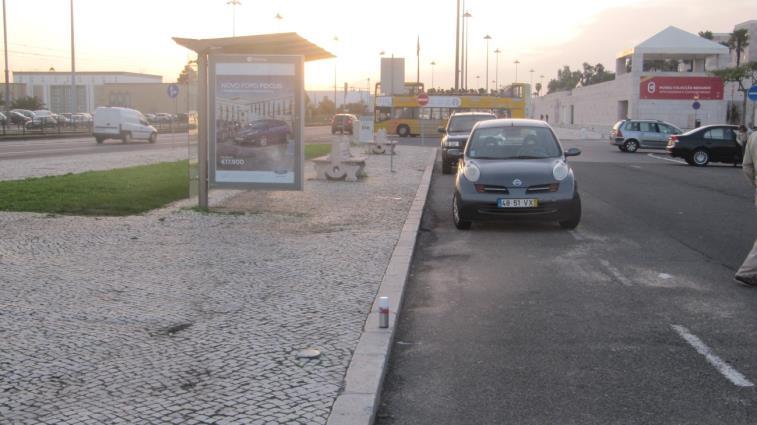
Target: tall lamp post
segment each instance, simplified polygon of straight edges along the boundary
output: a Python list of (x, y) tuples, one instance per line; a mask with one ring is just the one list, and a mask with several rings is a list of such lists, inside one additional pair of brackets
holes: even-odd
[(517, 84), (518, 80), (518, 64), (520, 63), (519, 60), (516, 59), (513, 63), (515, 64), (515, 81)]
[(457, 0), (456, 17), (456, 33), (455, 64), (455, 90), (458, 90), (460, 86), (460, 19), (461, 21), (460, 12), (460, 0)]
[[(544, 75), (540, 75), (539, 78), (540, 78), (541, 88), (544, 89), (543, 81), (544, 77)], [(539, 92), (539, 97), (540, 95), (540, 90)]]
[(466, 22), (473, 15), (466, 11), (463, 16), (464, 20), (463, 19), (464, 29), (464, 61), (463, 65), (464, 73), (464, 89), (468, 89), (468, 40), (469, 38), (468, 33), (470, 24)]
[(276, 16), (274, 18), (276, 19), (277, 23), (278, 31), (281, 32), (281, 25), (283, 20), (283, 16), (279, 13), (277, 12)]
[(336, 50), (337, 44), (339, 40), (337, 36), (333, 36), (335, 54), (334, 57), (334, 96), (333, 100), (334, 100), (335, 109), (334, 113), (336, 114), (337, 112), (337, 59)]
[(495, 54), (495, 90), (499, 90), (498, 75), (498, 58), (501, 51), (498, 47), (494, 52)]
[(530, 69), (529, 71), (530, 75), (530, 91), (533, 92), (533, 77), (534, 69)]
[(235, 36), (235, 21), (236, 23), (235, 14), (235, 10), (236, 6), (241, 5), (241, 1), (239, 0), (229, 0), (225, 3), (232, 6), (232, 17), (233, 15), (232, 32), (234, 38)]
[(435, 60), (430, 63), (431, 67), (431, 87), (433, 88), (435, 87), (434, 82), (434, 67), (436, 64)]
[(5, 67), (5, 108), (7, 111), (10, 107), (10, 95), (9, 76), (8, 53), (7, 33), (6, 8), (6, 4), (5, 0), (3, 0), (3, 27), (4, 45)]
[(488, 69), (489, 63), (489, 42), (492, 38), (487, 34), (484, 38), (486, 41), (486, 71), (485, 76), (486, 80), (485, 81), (486, 91), (488, 94), (489, 90), (489, 67)]
[(76, 91), (75, 70), (75, 57), (74, 18), (73, 0), (70, 0), (70, 10), (71, 32), (71, 113), (73, 114), (77, 112), (77, 95)]

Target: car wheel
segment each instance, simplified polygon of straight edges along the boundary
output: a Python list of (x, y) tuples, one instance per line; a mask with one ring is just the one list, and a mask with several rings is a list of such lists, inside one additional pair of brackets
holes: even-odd
[(639, 143), (635, 140), (629, 140), (624, 143), (623, 147), (625, 152), (633, 153), (637, 151), (639, 147)]
[(100, 137), (96, 137), (96, 143), (98, 144), (102, 144), (104, 142), (104, 138)]
[(617, 146), (620, 151), (625, 152), (626, 152), (624, 145), (619, 145)]
[(150, 136), (149, 139), (149, 143), (151, 143), (153, 144), (157, 142), (157, 133), (153, 132)]
[(691, 158), (694, 165), (699, 166), (705, 166), (709, 163), (710, 159), (709, 154), (706, 150), (702, 149), (698, 149), (692, 154)]
[(410, 133), (410, 130), (408, 126), (406, 125), (399, 125), (397, 129), (397, 134), (401, 137), (408, 137)]
[(559, 221), (559, 225), (564, 229), (572, 230), (576, 228), (580, 222), (581, 216), (581, 203), (580, 196), (576, 193), (573, 204), (571, 207), (571, 215), (567, 220)]
[(453, 202), (452, 209), (453, 221), (457, 229), (462, 230), (470, 230), (472, 223), (471, 221), (462, 219), (461, 214), (460, 201), (457, 192), (453, 196)]
[(127, 132), (123, 134), (123, 138), (122, 139), (123, 143), (130, 143), (132, 140), (132, 136), (130, 132)]

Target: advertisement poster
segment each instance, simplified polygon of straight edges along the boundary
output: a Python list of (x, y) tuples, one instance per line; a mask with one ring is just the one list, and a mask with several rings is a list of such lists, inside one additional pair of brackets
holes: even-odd
[(210, 56), (210, 180), (212, 185), (243, 188), (302, 189), (303, 147), (303, 112), (303, 58), (299, 56), (224, 55)]
[(642, 76), (640, 86), (640, 99), (686, 100), (696, 99), (703, 100), (723, 100), (724, 83), (717, 77), (658, 77)]

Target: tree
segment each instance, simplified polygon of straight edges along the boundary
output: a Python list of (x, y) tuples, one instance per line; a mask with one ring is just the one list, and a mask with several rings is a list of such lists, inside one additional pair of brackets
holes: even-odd
[(34, 96), (28, 96), (14, 99), (11, 103), (10, 109), (17, 109), (36, 110), (43, 109), (45, 105), (42, 100)]
[(535, 85), (535, 88), (537, 96), (540, 96), (540, 91), (541, 93), (542, 86), (541, 82), (537, 82)]
[(708, 30), (704, 30), (706, 31), (699, 31), (698, 34), (701, 37), (709, 40), (713, 40), (713, 35), (712, 31)]
[(740, 58), (742, 53), (749, 44), (749, 35), (746, 29), (739, 29), (730, 34), (728, 42), (728, 47), (736, 52), (736, 67), (740, 67)]
[(178, 84), (188, 84), (195, 83), (198, 79), (197, 72), (192, 65), (194, 61), (190, 61), (185, 65), (178, 78), (177, 79)]
[(324, 97), (319, 103), (316, 109), (317, 114), (329, 116), (335, 114), (336, 109), (335, 107), (335, 103), (327, 97)]
[[(746, 125), (747, 93), (746, 93), (751, 86), (757, 84), (757, 61), (753, 61), (740, 66), (711, 71), (711, 74), (720, 78), (724, 82), (738, 82), (738, 90), (744, 94), (743, 105), (742, 124)], [(747, 85), (743, 84), (746, 81), (752, 81)]]

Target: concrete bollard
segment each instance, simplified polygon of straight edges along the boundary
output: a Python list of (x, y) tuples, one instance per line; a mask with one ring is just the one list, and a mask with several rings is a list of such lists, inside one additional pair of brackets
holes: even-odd
[(389, 301), (388, 297), (379, 297), (379, 328), (388, 328), (389, 322)]

